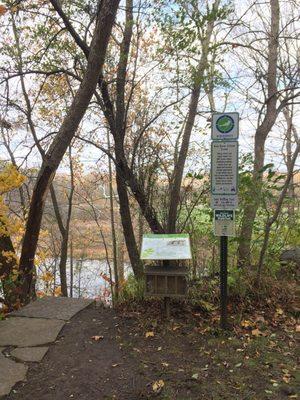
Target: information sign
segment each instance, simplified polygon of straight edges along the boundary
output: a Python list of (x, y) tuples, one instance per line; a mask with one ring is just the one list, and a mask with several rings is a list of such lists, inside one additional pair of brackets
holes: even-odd
[(236, 111), (232, 113), (212, 113), (212, 128), (211, 132), (212, 140), (233, 140), (238, 139), (239, 131), (239, 115)]
[(141, 254), (140, 258), (144, 260), (164, 260), (187, 259), (191, 259), (190, 239), (188, 234), (144, 234), (142, 242)]
[(214, 232), (215, 236), (235, 236), (235, 214), (234, 210), (215, 210), (214, 213)]
[(238, 141), (213, 141), (211, 148), (211, 193), (214, 195), (236, 195), (238, 189), (237, 187), (238, 183)]
[(238, 207), (238, 195), (211, 195), (211, 207), (212, 209), (225, 210), (230, 210), (237, 209)]

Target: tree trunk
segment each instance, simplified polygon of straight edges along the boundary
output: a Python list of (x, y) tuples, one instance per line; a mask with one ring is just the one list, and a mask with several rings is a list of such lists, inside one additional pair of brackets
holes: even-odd
[(74, 276), (74, 266), (73, 249), (73, 239), (71, 236), (70, 243), (70, 297), (73, 298), (73, 294)]
[(122, 178), (118, 173), (116, 176), (117, 189), (119, 198), (120, 208), (120, 214), (126, 245), (129, 257), (134, 274), (137, 279), (143, 278), (143, 268), (140, 259), (133, 228), (130, 209), (129, 200), (128, 196), (127, 189)]
[(121, 230), (119, 230), (118, 238), (117, 243), (117, 252), (118, 266), (118, 270), (120, 283), (122, 286), (122, 281), (123, 283), (125, 278), (124, 261), (124, 236)]
[(170, 200), (168, 217), (167, 222), (167, 229), (168, 233), (175, 233), (176, 229), (177, 213), (178, 207), (180, 200), (180, 191), (184, 168), (185, 163), (189, 146), (190, 138), (194, 124), (197, 111), (198, 102), (200, 94), (200, 90), (201, 86), (198, 84), (196, 84), (192, 92), (190, 100), (188, 115), (183, 135), (182, 142), (176, 166), (174, 166), (174, 170), (172, 180), (170, 194)]
[(239, 241), (238, 254), (238, 266), (240, 267), (245, 266), (248, 262), (250, 265), (251, 240), (254, 222), (261, 200), (261, 190), (263, 177), (263, 173), (259, 171), (263, 168), (264, 164), (265, 153), (264, 149), (265, 145), (265, 141), (264, 136), (258, 134), (255, 138), (254, 160), (255, 159), (252, 181), (252, 183), (247, 194), (247, 200), (244, 211)]
[[(292, 159), (292, 136), (293, 126), (292, 117), (289, 112), (288, 108), (287, 108), (283, 110), (283, 113), (287, 122), (286, 143), (286, 158), (285, 160), (288, 171), (291, 167)], [(294, 181), (293, 176), (292, 174), (290, 181), (290, 183), (288, 189), (287, 194), (290, 200), (288, 203), (288, 220), (289, 226), (292, 226), (294, 222), (295, 218), (295, 198)]]
[[(112, 163), (110, 157), (108, 157), (109, 177), (109, 195), (110, 209), (111, 235), (112, 239), (113, 257), (114, 278), (115, 280), (115, 297), (117, 301), (119, 294), (119, 276), (118, 269), (117, 248), (117, 244), (115, 227), (114, 204), (114, 197), (112, 181), (113, 178), (112, 173)], [(109, 132), (107, 129), (107, 137), (108, 149), (110, 149), (110, 141)]]
[(278, 98), (277, 85), (278, 41), (280, 16), (279, 0), (270, 0), (271, 12), (271, 29), (269, 37), (268, 52), (267, 90), (266, 108), (266, 112), (262, 122), (258, 127), (255, 134), (254, 162), (251, 191), (248, 195), (247, 203), (245, 207), (242, 223), (238, 251), (238, 266), (243, 267), (247, 264), (251, 264), (251, 242), (254, 222), (260, 202), (261, 192), (261, 188), (263, 176), (260, 171), (264, 165), (265, 142), (276, 120), (277, 116), (276, 102)]
[(118, 8), (119, 0), (103, 0), (97, 18), (95, 30), (90, 49), (87, 67), (83, 80), (76, 94), (67, 114), (59, 131), (52, 143), (43, 162), (33, 191), (20, 259), (20, 281), (22, 289), (21, 301), (28, 302), (30, 298), (34, 265), (34, 260), (40, 229), (45, 201), (49, 186), (53, 180), (57, 169), (86, 111), (94, 92), (102, 70), (104, 62), (109, 39)]
[[(183, 134), (182, 141), (179, 153), (178, 158), (174, 167), (173, 173), (171, 181), (169, 211), (168, 213), (167, 228), (168, 233), (176, 233), (176, 223), (178, 215), (178, 208), (180, 200), (180, 192), (184, 169), (186, 159), (189, 147), (190, 139), (196, 116), (199, 98), (203, 80), (204, 73), (207, 67), (208, 63), (209, 46), (214, 26), (215, 20), (211, 19), (207, 24), (207, 31), (205, 36), (202, 41), (202, 52), (198, 67), (194, 85), (191, 95), (190, 100), (187, 118)], [(216, 0), (213, 5), (213, 9), (217, 12), (215, 14), (216, 16), (219, 5), (220, 1)]]
[(69, 233), (67, 230), (66, 233), (64, 237), (62, 238), (60, 256), (60, 261), (59, 266), (60, 276), (61, 290), (62, 296), (67, 297), (68, 297), (67, 280), (66, 266), (68, 253), (68, 239)]
[(72, 153), (71, 146), (69, 146), (69, 153), (70, 179), (70, 191), (68, 197), (68, 211), (67, 215), (66, 224), (62, 237), (61, 252), (59, 268), (60, 268), (61, 289), (63, 297), (68, 297), (67, 280), (67, 264), (68, 250), (69, 236), (71, 219), (72, 213), (73, 199), (74, 189), (75, 191), (74, 176)]

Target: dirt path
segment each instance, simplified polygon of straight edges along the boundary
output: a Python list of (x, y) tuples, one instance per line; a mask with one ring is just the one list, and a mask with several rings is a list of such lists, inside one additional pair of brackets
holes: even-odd
[[(27, 382), (17, 385), (14, 391), (5, 399), (22, 400), (63, 400), (70, 399), (107, 400), (111, 399), (128, 400), (149, 399), (153, 398), (175, 400), (205, 399), (218, 400), (247, 399), (252, 400), (297, 398), (296, 375), (295, 368), (297, 361), (294, 354), (294, 342), (290, 338), (290, 343), (277, 333), (272, 337), (258, 337), (251, 340), (234, 336), (221, 336), (194, 322), (189, 323), (179, 316), (167, 323), (140, 313), (117, 313), (111, 309), (93, 308), (82, 311), (69, 322), (64, 327), (56, 343), (51, 346), (43, 361), (39, 364), (30, 364)], [(286, 376), (287, 383), (282, 379)], [(162, 390), (157, 389), (163, 384)]]

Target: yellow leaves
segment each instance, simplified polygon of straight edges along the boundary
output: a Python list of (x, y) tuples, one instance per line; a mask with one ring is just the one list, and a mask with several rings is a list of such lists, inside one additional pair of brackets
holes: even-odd
[(17, 257), (15, 253), (11, 251), (2, 251), (2, 256), (6, 258), (8, 262), (17, 262)]
[(18, 171), (12, 164), (7, 164), (4, 168), (0, 173), (0, 195), (2, 195), (6, 193), (21, 186), (25, 180), (25, 177), (21, 174)]
[(45, 282), (49, 283), (53, 281), (54, 279), (54, 275), (50, 272), (48, 271), (46, 272), (40, 276), (40, 279), (44, 281)]
[(247, 320), (243, 320), (245, 321), (242, 321), (241, 325), (242, 327), (247, 328), (251, 326), (251, 321)]
[(159, 381), (155, 381), (152, 385), (152, 389), (154, 393), (159, 394), (162, 390), (165, 384), (163, 380), (157, 380)]
[(57, 286), (59, 287), (56, 287), (54, 291), (54, 295), (57, 297), (61, 296), (62, 293), (61, 286)]
[(149, 331), (145, 333), (145, 337), (147, 338), (154, 337), (154, 332), (153, 331)]
[(274, 317), (276, 320), (279, 316), (280, 317), (284, 316), (284, 310), (283, 312), (282, 308), (278, 307), (277, 306), (276, 311), (274, 315)]
[[(18, 233), (22, 228), (22, 223), (16, 218), (11, 217), (8, 212), (8, 208), (5, 204), (2, 196), (7, 193), (21, 186), (25, 179), (25, 177), (21, 174), (18, 171), (12, 164), (7, 164), (0, 172), (0, 232), (0, 236), (7, 236), (18, 235)], [(9, 254), (5, 254), (5, 256), (11, 259), (15, 255)]]

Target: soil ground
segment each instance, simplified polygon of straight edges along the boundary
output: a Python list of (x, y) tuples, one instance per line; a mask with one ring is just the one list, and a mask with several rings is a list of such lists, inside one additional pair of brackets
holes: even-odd
[[(15, 400), (58, 400), (75, 399), (98, 400), (134, 400), (143, 399), (186, 400), (194, 399), (219, 400), (253, 400), (298, 398), (299, 389), (296, 370), (297, 362), (296, 355), (295, 326), (284, 325), (288, 328), (283, 329), (276, 323), (267, 323), (264, 316), (256, 314), (254, 319), (240, 321), (238, 327), (225, 334), (218, 329), (217, 317), (206, 317), (203, 313), (189, 310), (183, 305), (173, 305), (171, 320), (165, 321), (160, 315), (158, 304), (146, 303), (144, 305), (120, 310), (115, 310), (99, 307), (85, 309), (67, 323), (41, 363), (30, 365), (27, 382), (18, 384), (6, 399)], [(276, 319), (282, 318), (282, 310), (277, 310)]]

